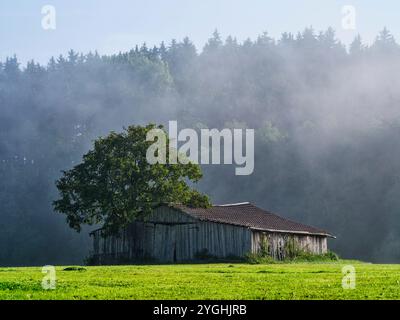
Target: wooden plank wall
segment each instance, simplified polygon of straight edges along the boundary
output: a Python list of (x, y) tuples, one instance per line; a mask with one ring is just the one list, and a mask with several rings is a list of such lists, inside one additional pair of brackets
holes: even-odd
[(322, 254), (327, 252), (327, 238), (323, 236), (311, 235), (291, 234), (281, 233), (277, 233), (258, 231), (252, 231), (252, 241), (251, 252), (256, 253), (260, 252), (264, 241), (267, 241), (269, 248), (270, 253), (273, 258), (280, 260), (284, 259), (286, 254), (285, 249), (285, 245), (287, 241), (295, 241), (299, 248), (306, 251), (316, 254)]
[(99, 263), (111, 263), (117, 260), (121, 261), (148, 260), (152, 259), (162, 262), (187, 261), (195, 259), (201, 251), (207, 250), (208, 255), (218, 257), (242, 257), (251, 250), (251, 231), (245, 227), (201, 221), (170, 207), (160, 207), (143, 221), (135, 221), (127, 228), (121, 231), (119, 236), (101, 238), (100, 231), (94, 232), (94, 256), (99, 259)]

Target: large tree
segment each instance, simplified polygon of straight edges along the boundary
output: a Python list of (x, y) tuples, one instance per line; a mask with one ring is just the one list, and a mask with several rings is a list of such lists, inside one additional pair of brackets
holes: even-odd
[[(68, 171), (63, 171), (63, 175), (56, 183), (61, 198), (53, 202), (55, 210), (66, 215), (71, 228), (80, 231), (82, 225), (103, 224), (104, 230), (109, 233), (115, 232), (136, 218), (148, 215), (157, 205), (177, 202), (191, 206), (204, 207), (209, 206), (209, 201), (207, 196), (201, 194), (189, 186), (189, 182), (197, 182), (202, 176), (199, 165), (191, 163), (185, 164), (150, 164), (146, 157), (147, 150), (154, 142), (146, 140), (147, 133), (153, 129), (161, 129), (166, 134), (162, 127), (151, 124), (146, 126), (130, 126), (121, 133), (112, 132), (106, 138), (100, 138), (94, 142), (94, 148), (83, 156), (83, 162)], [(168, 157), (169, 142), (166, 138), (166, 152)]]

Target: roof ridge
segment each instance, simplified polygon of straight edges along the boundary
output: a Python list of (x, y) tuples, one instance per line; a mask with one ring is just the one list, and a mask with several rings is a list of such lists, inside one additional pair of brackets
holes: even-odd
[(252, 204), (249, 202), (239, 202), (239, 203), (223, 204), (217, 205), (213, 205), (213, 207), (224, 207), (237, 206), (241, 205)]

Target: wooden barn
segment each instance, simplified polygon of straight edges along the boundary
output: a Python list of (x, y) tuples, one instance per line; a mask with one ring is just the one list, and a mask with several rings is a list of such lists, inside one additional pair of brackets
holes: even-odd
[(99, 264), (109, 264), (121, 262), (146, 261), (170, 262), (189, 261), (208, 257), (221, 258), (242, 258), (248, 253), (256, 253), (265, 252), (277, 259), (283, 259), (288, 253), (288, 248), (294, 246), (315, 254), (327, 253), (327, 237), (334, 237), (326, 231), (286, 219), (248, 203), (236, 203), (238, 204), (217, 205), (207, 209), (201, 208), (191, 208), (180, 205), (161, 206), (154, 210), (152, 214), (144, 219), (134, 221), (118, 235), (103, 238), (101, 229), (92, 232), (94, 243), (93, 260)]

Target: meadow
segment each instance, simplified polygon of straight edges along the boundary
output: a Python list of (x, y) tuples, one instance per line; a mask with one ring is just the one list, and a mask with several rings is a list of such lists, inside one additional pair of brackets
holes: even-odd
[[(55, 290), (44, 290), (41, 283), (44, 276), (41, 267), (7, 268), (0, 268), (0, 299), (150, 299), (400, 299), (400, 265), (390, 264), (371, 264), (348, 261), (341, 261), (332, 263), (298, 263), (276, 264), (205, 264), (110, 266), (76, 267), (56, 267), (57, 282)], [(354, 289), (342, 289), (342, 267), (352, 263), (356, 272), (356, 285)]]

